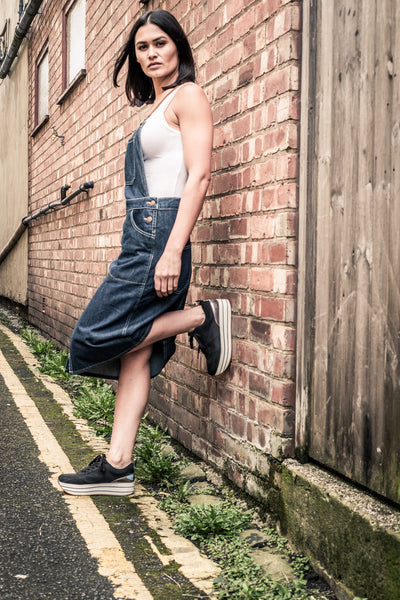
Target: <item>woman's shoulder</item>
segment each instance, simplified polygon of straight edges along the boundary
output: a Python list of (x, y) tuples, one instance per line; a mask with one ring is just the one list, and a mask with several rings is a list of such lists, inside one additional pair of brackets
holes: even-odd
[(174, 101), (174, 105), (177, 107), (182, 106), (182, 108), (193, 107), (193, 105), (203, 104), (205, 103), (209, 104), (209, 102), (205, 92), (204, 91), (201, 86), (193, 82), (188, 82), (180, 85), (175, 95)]

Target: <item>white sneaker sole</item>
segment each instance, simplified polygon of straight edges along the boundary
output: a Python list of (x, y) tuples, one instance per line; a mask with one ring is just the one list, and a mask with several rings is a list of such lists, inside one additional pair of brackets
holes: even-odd
[(113, 483), (95, 484), (84, 484), (80, 485), (67, 483), (63, 482), (59, 482), (59, 484), (63, 490), (65, 492), (72, 495), (98, 495), (121, 496), (127, 496), (133, 494), (134, 490), (134, 482)]
[(232, 350), (231, 331), (231, 305), (228, 299), (219, 299), (215, 301), (218, 303), (219, 311), (220, 342), (221, 348), (221, 352), (218, 366), (215, 375), (218, 375), (224, 372), (228, 367), (230, 363)]

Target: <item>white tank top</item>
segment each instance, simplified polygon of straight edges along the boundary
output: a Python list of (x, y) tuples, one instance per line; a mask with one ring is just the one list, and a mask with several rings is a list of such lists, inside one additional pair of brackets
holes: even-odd
[(161, 103), (145, 122), (141, 132), (141, 143), (143, 152), (145, 173), (149, 195), (153, 197), (181, 197), (188, 175), (184, 161), (182, 141), (180, 131), (170, 126), (165, 119), (165, 111), (175, 95), (182, 86), (177, 86)]

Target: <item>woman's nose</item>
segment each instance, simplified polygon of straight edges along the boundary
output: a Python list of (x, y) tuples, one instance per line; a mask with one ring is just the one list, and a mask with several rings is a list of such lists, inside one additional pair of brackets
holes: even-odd
[(156, 48), (153, 46), (149, 46), (148, 53), (149, 58), (156, 56), (157, 52), (156, 53)]

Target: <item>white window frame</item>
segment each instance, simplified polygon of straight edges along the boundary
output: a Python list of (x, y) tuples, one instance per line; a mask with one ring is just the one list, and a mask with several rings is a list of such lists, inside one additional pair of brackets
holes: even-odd
[(68, 4), (65, 13), (65, 30), (64, 34), (65, 40), (65, 71), (64, 88), (68, 87), (81, 73), (85, 68), (85, 62), (86, 58), (85, 45), (86, 21), (86, 0), (75, 0)]
[(49, 113), (49, 54), (48, 49), (44, 54), (37, 68), (38, 86), (38, 100), (37, 104), (38, 108), (37, 122), (40, 123)]

